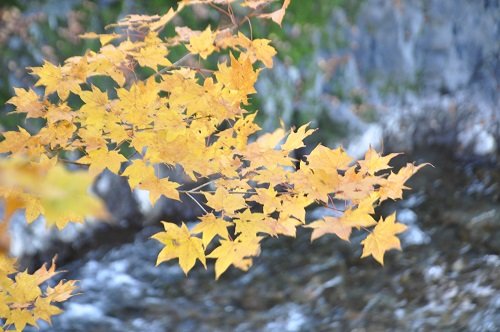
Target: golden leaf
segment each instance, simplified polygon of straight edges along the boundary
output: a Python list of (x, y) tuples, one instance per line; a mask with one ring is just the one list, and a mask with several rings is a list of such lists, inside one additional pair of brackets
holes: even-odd
[(363, 249), (362, 258), (372, 255), (379, 263), (383, 265), (384, 255), (386, 251), (393, 249), (401, 250), (400, 240), (394, 235), (404, 232), (407, 228), (404, 224), (396, 223), (396, 217), (395, 213), (386, 218), (385, 220), (381, 219), (370, 234), (362, 241)]

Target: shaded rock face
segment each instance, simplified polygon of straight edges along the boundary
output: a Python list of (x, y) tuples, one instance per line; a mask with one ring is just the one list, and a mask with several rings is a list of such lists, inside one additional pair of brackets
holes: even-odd
[(476, 1), (462, 0), (452, 1), (430, 0), (408, 0), (406, 1), (367, 1), (358, 14), (357, 26), (359, 30), (359, 46), (355, 54), (361, 73), (364, 77), (372, 76), (381, 81), (391, 81), (397, 84), (417, 83), (423, 91), (440, 91), (444, 93), (452, 93), (463, 88), (479, 87), (485, 98), (492, 98), (497, 93), (500, 70), (498, 60), (500, 46), (495, 42), (500, 36), (499, 18), (500, 10), (499, 1)]
[(500, 136), (500, 43), (500, 1), (466, 1), (414, 0), (410, 1), (368, 1), (362, 6), (357, 19), (358, 34), (355, 39), (357, 44), (354, 53), (355, 62), (373, 100), (379, 100), (380, 105), (389, 108), (381, 118), (393, 118), (386, 131), (388, 136), (400, 144), (407, 145), (409, 136), (422, 143), (452, 144), (464, 152), (471, 152), (477, 155), (493, 154), (498, 146), (497, 140)]
[[(385, 148), (410, 151), (420, 145), (437, 145), (446, 146), (460, 155), (486, 156), (495, 154), (499, 146), (500, 128), (500, 1), (436, 0), (368, 0), (362, 2), (352, 19), (346, 9), (338, 8), (333, 11), (328, 27), (317, 27), (321, 38), (311, 37), (311, 58), (307, 58), (298, 73), (295, 67), (278, 63), (272, 72), (267, 72), (259, 84), (265, 113), (273, 115), (278, 104), (286, 122), (293, 111), (302, 114), (325, 112), (331, 121), (341, 125), (325, 127), (322, 131), (331, 131), (336, 142), (357, 151), (366, 145), (366, 134), (374, 124), (382, 127)], [(380, 135), (370, 135), (369, 142), (372, 146), (379, 146)], [(265, 94), (271, 86), (276, 86), (274, 95)], [(298, 100), (292, 105), (280, 102)], [(309, 86), (307, 90), (300, 91), (300, 86)], [(361, 146), (349, 142), (362, 142)], [(315, 125), (322, 125), (319, 119)]]

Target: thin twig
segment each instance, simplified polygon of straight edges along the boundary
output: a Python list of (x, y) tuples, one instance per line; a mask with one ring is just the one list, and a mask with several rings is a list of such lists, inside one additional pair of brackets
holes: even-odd
[(198, 186), (187, 191), (188, 192), (190, 193), (198, 191), (202, 188), (213, 183), (216, 180), (212, 180), (207, 182), (206, 182), (201, 185)]
[[(194, 197), (187, 192), (184, 192), (187, 196), (193, 200), (206, 214), (210, 213), (194, 198)], [(182, 192), (181, 190), (180, 192)]]
[(154, 77), (157, 77), (171, 69), (171, 68), (178, 67), (181, 62), (182, 62), (187, 58), (192, 55), (191, 53), (187, 53), (171, 65), (164, 68), (154, 74)]
[(69, 164), (80, 166), (89, 166), (88, 164), (80, 163), (78, 162), (65, 159), (59, 158), (58, 160), (64, 163)]
[(228, 12), (212, 3), (208, 3), (210, 7), (211, 7), (224, 14), (228, 16), (229, 17), (231, 16)]
[(251, 22), (251, 21), (248, 16), (245, 16), (244, 19), (244, 21), (248, 21), (250, 32), (250, 39), (253, 40), (253, 28)]

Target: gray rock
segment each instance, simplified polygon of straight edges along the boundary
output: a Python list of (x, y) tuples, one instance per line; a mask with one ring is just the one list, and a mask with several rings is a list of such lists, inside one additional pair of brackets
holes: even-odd
[[(329, 28), (322, 32), (316, 31), (311, 39), (311, 57), (299, 71), (294, 66), (277, 63), (273, 72), (267, 72), (258, 84), (264, 110), (275, 128), (279, 116), (288, 124), (294, 119), (293, 112), (301, 112), (300, 118), (317, 118), (325, 113), (332, 122), (330, 126), (313, 120), (313, 126), (322, 125), (323, 142), (333, 145), (359, 141), (367, 131), (366, 119), (359, 116), (361, 110), (374, 113), (374, 120), (383, 128), (384, 146), (390, 150), (409, 151), (420, 145), (443, 145), (460, 155), (489, 155), (497, 153), (500, 136), (500, 95), (498, 91), (500, 76), (500, 29), (498, 22), (500, 7), (499, 1), (482, 1), (404, 0), (398, 1), (368, 0), (362, 2), (352, 21), (348, 20), (347, 10), (339, 8), (333, 12)], [(300, 90), (301, 86), (309, 86), (305, 91)], [(323, 36), (316, 43), (318, 33)], [(353, 148), (355, 155), (360, 153)], [(265, 93), (272, 90), (273, 94)]]

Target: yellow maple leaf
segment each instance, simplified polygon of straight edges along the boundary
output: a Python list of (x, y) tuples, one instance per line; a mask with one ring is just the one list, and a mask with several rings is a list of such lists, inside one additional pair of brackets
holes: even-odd
[(278, 194), (274, 189), (271, 185), (269, 188), (255, 188), (256, 194), (247, 200), (256, 202), (262, 205), (263, 207), (264, 214), (270, 214), (277, 210), (281, 209), (281, 199), (276, 195)]
[(392, 159), (401, 153), (392, 153), (383, 157), (372, 148), (370, 147), (368, 151), (366, 152), (364, 160), (357, 161), (361, 167), (360, 172), (365, 172), (373, 176), (377, 171), (385, 170), (391, 168), (388, 164)]
[(200, 221), (191, 231), (192, 234), (202, 233), (202, 240), (205, 247), (210, 243), (215, 236), (219, 236), (223, 239), (229, 239), (229, 234), (227, 228), (233, 224), (215, 216), (212, 212), (201, 217), (200, 216)]
[(86, 216), (99, 214), (102, 210), (102, 206), (96, 197), (89, 195), (89, 189), (93, 181), (93, 176), (83, 171), (77, 171), (71, 172), (60, 165), (50, 169), (41, 182), (38, 178), (39, 193), (38, 196), (40, 206), (44, 209), (40, 212), (44, 214), (48, 226), (54, 225), (61, 229), (65, 227), (69, 222), (82, 223)]
[(89, 165), (89, 174), (95, 177), (104, 170), (107, 169), (113, 173), (118, 174), (122, 163), (127, 161), (127, 159), (117, 151), (110, 151), (106, 148), (102, 148), (104, 149), (100, 149), (89, 151), (87, 155), (81, 158), (76, 162)]
[(227, 98), (231, 99), (232, 97), (240, 101), (244, 104), (248, 104), (248, 100), (247, 96), (256, 92), (254, 86), (257, 80), (259, 70), (255, 71), (249, 58), (242, 53), (237, 60), (231, 53), (230, 56), (231, 62), (229, 67), (224, 63), (218, 65), (218, 71), (214, 73), (218, 82), (224, 85), (227, 89)]
[(158, 66), (171, 66), (172, 64), (166, 57), (168, 53), (165, 47), (148, 45), (139, 50), (138, 52), (134, 53), (134, 58), (136, 59), (140, 66), (147, 67), (151, 68), (156, 71)]
[(43, 320), (51, 324), (51, 316), (57, 315), (63, 312), (61, 309), (51, 304), (51, 299), (44, 297), (38, 297), (34, 302), (34, 306), (32, 314), (34, 318)]
[(14, 154), (18, 153), (21, 154), (25, 153), (28, 149), (28, 147), (32, 141), (32, 137), (30, 133), (23, 128), (19, 127), (19, 131), (12, 131), (4, 132), (0, 133), (4, 138), (4, 140), (0, 142), (0, 153), (10, 153)]
[[(85, 216), (100, 213), (101, 206), (96, 198), (90, 195), (88, 190), (94, 178), (84, 171), (69, 171), (55, 160), (44, 157), (38, 162), (29, 162), (23, 159), (0, 160), (0, 197), (6, 194), (14, 195), (14, 201), (8, 200), (9, 205), (14, 204), (13, 208), (25, 208), (27, 221), (32, 223), (40, 214), (44, 215), (48, 226), (56, 226), (61, 229), (69, 222), (83, 222)], [(13, 207), (7, 206), (10, 211)]]
[(49, 145), (52, 149), (56, 149), (58, 147), (65, 148), (69, 145), (72, 138), (77, 128), (74, 124), (66, 120), (62, 120), (54, 123), (48, 123), (47, 126), (42, 128), (37, 135), (41, 143), (45, 145)]
[(206, 267), (206, 260), (202, 240), (191, 235), (184, 222), (180, 227), (172, 223), (167, 222), (163, 222), (165, 232), (159, 232), (151, 237), (165, 245), (158, 255), (157, 264), (173, 259), (178, 258), (180, 266), (186, 275), (193, 267), (197, 259)]
[(285, 142), (280, 148), (287, 151), (291, 151), (306, 146), (303, 142), (304, 139), (309, 136), (317, 130), (315, 129), (307, 129), (310, 123), (308, 123), (298, 128), (296, 132), (292, 130), (288, 136)]
[(376, 222), (371, 215), (375, 213), (373, 206), (379, 198), (378, 194), (372, 192), (372, 194), (360, 201), (356, 208), (349, 208), (340, 218), (342, 222), (351, 227), (362, 228), (370, 227), (376, 224)]
[(215, 268), (216, 280), (232, 265), (244, 271), (248, 270), (252, 264), (252, 257), (260, 254), (260, 243), (261, 237), (244, 237), (240, 236), (233, 241), (229, 240), (221, 240), (220, 245), (211, 252), (206, 258), (211, 258), (216, 259)]
[(44, 116), (49, 124), (54, 124), (59, 121), (65, 121), (69, 123), (73, 121), (76, 113), (72, 111), (72, 109), (65, 103), (61, 103), (56, 105), (52, 104), (47, 104), (47, 110)]
[(153, 78), (143, 82), (138, 82), (132, 85), (128, 90), (124, 88), (117, 89), (117, 92), (119, 99), (113, 107), (117, 115), (122, 121), (132, 125), (137, 128), (148, 127), (152, 123), (160, 105), (159, 102), (160, 100), (158, 95), (159, 89)]
[(207, 200), (207, 205), (216, 211), (223, 211), (227, 214), (232, 214), (236, 211), (247, 207), (245, 200), (242, 195), (238, 194), (231, 194), (229, 191), (222, 187), (216, 189), (215, 194), (207, 193), (203, 194)]
[(201, 58), (205, 59), (211, 54), (215, 51), (214, 41), (216, 34), (212, 32), (212, 31), (209, 25), (204, 31), (197, 35), (192, 35), (187, 46), (190, 52), (194, 54), (199, 54)]
[(23, 331), (27, 324), (35, 326), (36, 325), (36, 321), (31, 311), (27, 309), (11, 309), (8, 316), (6, 318), (5, 326), (14, 325), (17, 331)]
[(327, 171), (323, 169), (313, 169), (308, 166), (301, 163), (300, 169), (296, 172), (289, 175), (290, 181), (293, 185), (296, 191), (307, 195), (308, 198), (313, 200), (322, 201), (326, 203), (330, 200), (327, 195), (335, 191), (339, 183), (339, 175), (335, 170), (331, 171)]
[(219, 33), (217, 37), (216, 44), (220, 47), (225, 48), (229, 47), (241, 50), (248, 56), (252, 63), (260, 61), (268, 68), (273, 68), (273, 58), (277, 53), (274, 47), (269, 45), (272, 40), (264, 39), (255, 39), (251, 40), (239, 31), (237, 36), (233, 36), (230, 32), (226, 35), (223, 33)]
[(31, 89), (26, 90), (19, 88), (14, 88), (15, 96), (8, 100), (7, 103), (11, 104), (16, 106), (16, 112), (23, 113), (27, 113), (26, 118), (39, 118), (44, 116), (44, 107), (43, 102), (40, 101), (40, 97)]
[(384, 255), (386, 251), (393, 249), (401, 250), (400, 240), (395, 235), (405, 231), (407, 227), (404, 224), (396, 223), (396, 217), (395, 213), (386, 218), (385, 220), (381, 219), (370, 234), (361, 242), (363, 246), (362, 258), (372, 255), (380, 264), (384, 265)]
[(269, 218), (266, 227), (269, 227), (271, 230), (271, 234), (281, 235), (293, 237), (296, 237), (296, 230), (297, 226), (303, 224), (295, 218), (291, 218), (287, 216), (283, 217), (280, 215), (279, 219)]
[(352, 162), (352, 158), (345, 152), (343, 148), (331, 149), (320, 144), (307, 156), (308, 164), (310, 168), (314, 170), (321, 169), (330, 172), (337, 170), (344, 170), (348, 168), (350, 163)]
[(168, 198), (180, 201), (179, 193), (177, 189), (179, 187), (178, 183), (170, 181), (168, 177), (160, 179), (154, 176), (142, 180), (138, 187), (138, 188), (149, 191), (149, 195), (150, 201), (153, 206), (155, 205), (157, 201), (162, 195)]
[(128, 181), (131, 188), (134, 189), (146, 179), (150, 179), (155, 177), (155, 171), (153, 165), (147, 164), (144, 160), (140, 159), (135, 159), (130, 163), (122, 174), (122, 176), (128, 177)]
[(252, 213), (249, 208), (242, 212), (235, 215), (235, 219), (234, 221), (236, 234), (241, 234), (245, 237), (249, 236), (254, 237), (260, 233), (265, 233), (273, 236), (277, 235), (270, 222), (270, 218), (265, 214), (261, 213)]
[(75, 77), (71, 70), (66, 70), (64, 67), (56, 66), (47, 61), (45, 61), (42, 67), (32, 67), (31, 69), (33, 74), (39, 76), (39, 79), (35, 85), (38, 86), (45, 86), (45, 94), (48, 95), (56, 91), (61, 100), (66, 100), (71, 92), (78, 94), (81, 90), (80, 85), (83, 81), (80, 77)]
[(280, 217), (294, 217), (303, 224), (305, 223), (305, 219), (306, 213), (305, 209), (314, 202), (314, 200), (302, 194), (292, 196), (290, 195), (281, 195), (282, 201), (282, 206), (280, 210)]
[(79, 113), (82, 113), (81, 119), (84, 124), (92, 124), (96, 125), (102, 122), (106, 114), (107, 109), (109, 102), (108, 95), (106, 91), (102, 91), (98, 88), (92, 85), (90, 91), (81, 91), (79, 94), (80, 97), (85, 104), (80, 108)]
[(28, 303), (33, 301), (42, 294), (42, 292), (39, 286), (37, 277), (25, 271), (16, 274), (15, 279), (15, 284), (7, 290), (12, 298), (16, 299), (16, 302), (23, 304)]

